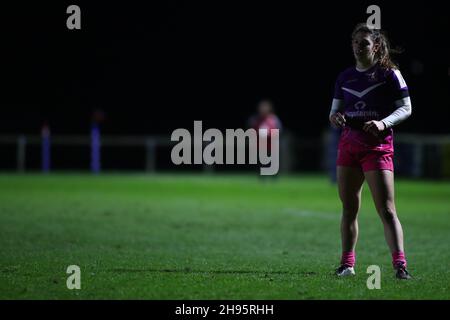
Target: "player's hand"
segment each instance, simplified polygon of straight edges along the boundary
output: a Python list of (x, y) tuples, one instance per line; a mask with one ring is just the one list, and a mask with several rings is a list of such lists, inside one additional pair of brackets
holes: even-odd
[(373, 135), (378, 136), (378, 134), (385, 130), (386, 129), (385, 125), (382, 121), (370, 120), (372, 121), (365, 122), (363, 126), (363, 130), (366, 132), (372, 133)]
[(341, 128), (345, 126), (346, 121), (344, 116), (340, 113), (338, 112), (334, 114), (332, 114), (329, 118), (329, 119), (332, 125), (337, 128)]

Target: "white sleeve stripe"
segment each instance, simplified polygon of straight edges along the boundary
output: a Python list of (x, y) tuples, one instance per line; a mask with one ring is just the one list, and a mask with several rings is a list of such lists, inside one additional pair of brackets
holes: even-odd
[(337, 113), (338, 111), (342, 109), (344, 105), (344, 101), (341, 99), (336, 99), (334, 98), (332, 102), (332, 104), (330, 112), (330, 117), (333, 114)]
[(394, 73), (400, 86), (400, 89), (405, 88), (407, 87), (406, 83), (400, 71), (401, 70), (396, 69), (395, 68)]

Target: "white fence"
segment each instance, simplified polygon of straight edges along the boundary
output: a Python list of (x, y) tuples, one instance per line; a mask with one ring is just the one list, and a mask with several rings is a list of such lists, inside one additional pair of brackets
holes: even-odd
[[(146, 171), (154, 171), (156, 167), (156, 146), (170, 146), (174, 143), (170, 139), (170, 137), (162, 136), (148, 136), (144, 137), (140, 136), (102, 136), (101, 141), (101, 146), (124, 147), (143, 147), (146, 151)], [(24, 172), (26, 168), (27, 146), (33, 145), (38, 146), (42, 145), (43, 138), (38, 135), (21, 135), (17, 136), (9, 135), (0, 136), (0, 145), (16, 145), (17, 154), (16, 152), (17, 171)], [(62, 135), (60, 136), (51, 136), (51, 146), (64, 146), (68, 147), (73, 146), (91, 146), (91, 137), (86, 135)]]
[[(396, 171), (406, 176), (417, 177), (430, 177), (435, 178), (450, 177), (450, 135), (429, 135), (407, 134), (395, 134)], [(334, 147), (330, 143), (331, 133), (327, 131), (322, 136), (315, 139), (296, 137), (287, 133), (280, 139), (280, 170), (286, 172), (308, 170), (321, 170), (326, 169), (328, 163), (334, 161), (327, 150)], [(138, 147), (144, 150), (145, 163), (144, 170), (150, 172), (154, 172), (158, 170), (157, 158), (158, 148), (163, 147), (169, 148), (176, 144), (170, 140), (170, 136), (123, 136), (101, 135), (101, 147)], [(8, 153), (15, 149), (15, 169), (19, 172), (25, 172), (27, 168), (27, 151), (30, 146), (38, 147), (42, 145), (43, 139), (40, 135), (0, 135), (0, 148), (10, 146)], [(62, 146), (66, 148), (81, 146), (89, 148), (91, 144), (91, 137), (87, 135), (53, 135), (51, 139), (51, 147)], [(213, 171), (215, 167), (204, 165), (203, 168), (208, 171)], [(35, 164), (35, 168), (41, 166)]]

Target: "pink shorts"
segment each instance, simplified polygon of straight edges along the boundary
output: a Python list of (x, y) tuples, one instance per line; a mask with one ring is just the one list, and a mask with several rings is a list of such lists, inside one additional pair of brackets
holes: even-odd
[(362, 145), (345, 142), (340, 141), (338, 149), (337, 162), (336, 161), (337, 166), (354, 167), (361, 168), (363, 172), (374, 170), (387, 170), (394, 171), (393, 158), (394, 153), (392, 147), (384, 148), (368, 148)]

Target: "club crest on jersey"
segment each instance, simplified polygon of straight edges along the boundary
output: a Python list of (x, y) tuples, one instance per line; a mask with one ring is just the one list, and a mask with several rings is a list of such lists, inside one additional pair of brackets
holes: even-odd
[(367, 73), (368, 79), (369, 82), (373, 82), (377, 81), (376, 72), (377, 71), (375, 71), (371, 73)]

